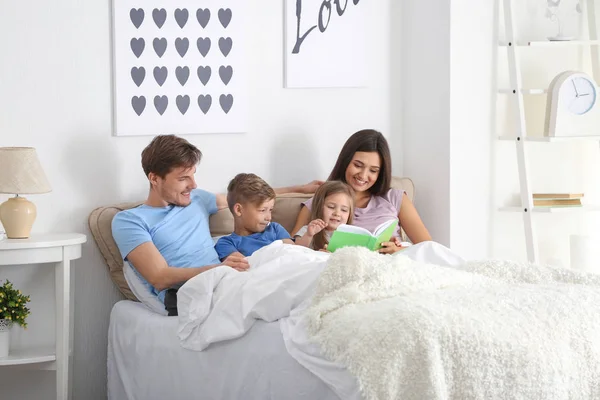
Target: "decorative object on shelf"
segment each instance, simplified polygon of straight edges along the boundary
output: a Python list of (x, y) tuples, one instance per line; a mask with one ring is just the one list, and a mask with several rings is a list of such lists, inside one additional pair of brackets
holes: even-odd
[[(552, 21), (557, 23), (558, 31), (556, 35), (548, 37), (548, 40), (553, 41), (569, 41), (575, 38), (571, 36), (564, 35), (562, 26), (559, 14), (559, 7), (561, 3), (561, 0), (546, 0), (547, 5), (546, 8), (546, 12), (545, 16)], [(580, 2), (578, 1), (574, 10), (578, 13), (582, 13), (582, 8)]]
[(307, 0), (285, 0), (285, 87), (290, 88), (364, 87), (367, 83), (367, 43), (368, 37), (366, 23), (369, 12), (366, 7), (375, 6), (375, 2), (355, 0), (337, 1)]
[(598, 245), (600, 241), (600, 237), (596, 237), (584, 235), (570, 235), (570, 263), (571, 268), (588, 272), (600, 273), (600, 246)]
[(114, 134), (118, 136), (134, 135), (228, 133), (246, 132), (247, 126), (247, 113), (248, 95), (246, 73), (247, 65), (245, 51), (254, 53), (255, 49), (247, 49), (245, 39), (248, 35), (244, 28), (248, 18), (246, 1), (222, 0), (218, 2), (207, 1), (159, 0), (151, 2), (113, 1), (113, 22)]
[(588, 74), (578, 71), (566, 71), (557, 75), (552, 81), (548, 89), (545, 122), (545, 135), (553, 137), (560, 136), (593, 136), (599, 134), (598, 130), (600, 126), (600, 111), (597, 105), (597, 84)]
[(22, 294), (19, 290), (15, 289), (10, 281), (6, 280), (4, 284), (0, 288), (0, 358), (8, 356), (9, 352), (10, 338), (10, 329), (14, 323), (26, 329), (27, 325), (26, 320), (30, 313), (27, 303), (29, 303), (30, 297)]
[(52, 190), (39, 161), (35, 148), (27, 147), (1, 147), (0, 152), (0, 193), (17, 195), (0, 205), (0, 219), (9, 239), (21, 239), (28, 238), (37, 214), (35, 205), (24, 197), (18, 196), (24, 194), (36, 194), (47, 193)]

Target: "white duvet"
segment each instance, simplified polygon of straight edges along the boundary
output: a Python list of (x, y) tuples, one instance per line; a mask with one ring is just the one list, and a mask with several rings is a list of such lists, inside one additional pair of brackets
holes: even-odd
[(329, 257), (328, 253), (314, 251), (305, 247), (286, 244), (277, 241), (259, 250), (248, 258), (250, 269), (246, 272), (239, 272), (227, 266), (218, 267), (198, 275), (184, 284), (178, 291), (178, 305), (179, 321), (178, 334), (183, 347), (192, 350), (202, 350), (213, 343), (240, 337), (248, 331), (257, 319), (269, 322), (276, 321), (286, 316), (312, 293), (318, 277), (325, 266), (326, 261)]

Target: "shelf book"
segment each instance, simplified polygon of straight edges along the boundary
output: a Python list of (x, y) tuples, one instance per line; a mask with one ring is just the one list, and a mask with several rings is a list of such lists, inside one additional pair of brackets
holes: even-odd
[(535, 207), (578, 207), (582, 206), (581, 199), (584, 195), (583, 193), (533, 193), (533, 202)]

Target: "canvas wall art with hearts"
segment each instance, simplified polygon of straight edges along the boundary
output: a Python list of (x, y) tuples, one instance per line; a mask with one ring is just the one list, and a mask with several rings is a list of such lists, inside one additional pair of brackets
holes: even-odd
[(113, 0), (113, 25), (114, 132), (116, 136), (135, 135), (225, 133), (245, 132), (246, 128), (247, 100), (246, 78), (243, 53), (245, 49), (244, 36), (244, 2), (234, 0), (210, 1), (177, 0), (173, 1), (159, 0), (147, 1)]

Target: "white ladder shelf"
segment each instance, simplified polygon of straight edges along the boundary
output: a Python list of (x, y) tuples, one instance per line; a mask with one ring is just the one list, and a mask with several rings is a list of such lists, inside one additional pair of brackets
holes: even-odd
[(576, 140), (600, 140), (600, 130), (597, 136), (561, 137), (550, 137), (528, 136), (527, 131), (524, 104), (524, 95), (541, 95), (547, 93), (547, 89), (523, 89), (522, 82), (520, 56), (519, 51), (528, 47), (541, 46), (547, 47), (572, 46), (590, 46), (593, 77), (596, 82), (600, 82), (599, 44), (595, 16), (594, 0), (587, 0), (584, 12), (587, 16), (589, 40), (563, 41), (528, 41), (522, 42), (516, 41), (515, 18), (513, 7), (513, 0), (503, 0), (504, 10), (504, 17), (506, 40), (498, 44), (507, 48), (508, 60), (510, 89), (499, 90), (500, 93), (507, 93), (513, 99), (512, 103), (518, 116), (516, 123), (516, 136), (499, 136), (500, 140), (511, 140), (515, 142), (519, 176), (521, 207), (502, 207), (500, 211), (515, 211), (522, 212), (526, 242), (527, 256), (529, 262), (539, 263), (539, 253), (536, 234), (533, 224), (532, 215), (535, 212), (592, 211), (600, 211), (600, 207), (583, 207), (576, 210), (572, 208), (534, 208), (532, 191), (530, 182), (526, 142), (560, 142)]

